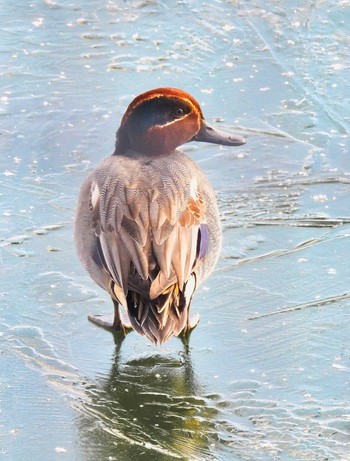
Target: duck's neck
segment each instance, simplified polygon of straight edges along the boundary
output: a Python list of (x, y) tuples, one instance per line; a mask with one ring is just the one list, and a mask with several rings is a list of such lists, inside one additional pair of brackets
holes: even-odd
[(143, 134), (142, 136), (137, 133), (131, 132), (126, 127), (122, 125), (117, 132), (115, 150), (113, 155), (127, 155), (131, 152), (136, 152), (144, 156), (155, 157), (164, 156), (169, 154), (175, 150), (178, 145), (176, 134), (169, 130), (158, 127), (156, 127)]

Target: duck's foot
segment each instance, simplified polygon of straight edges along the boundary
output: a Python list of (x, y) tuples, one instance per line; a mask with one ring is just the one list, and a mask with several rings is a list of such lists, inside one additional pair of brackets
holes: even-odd
[(115, 334), (121, 333), (122, 336), (126, 336), (133, 329), (130, 323), (127, 315), (120, 315), (118, 303), (113, 299), (114, 309), (114, 315), (91, 315), (93, 314), (88, 315), (88, 320), (93, 323), (99, 327), (111, 332)]
[(130, 323), (124, 321), (124, 322), (119, 319), (119, 321), (115, 322), (115, 317), (112, 315), (98, 315), (100, 314), (95, 315), (89, 314), (88, 316), (88, 320), (99, 327), (111, 332), (116, 333), (121, 332), (124, 336), (133, 330), (133, 329)]
[(186, 351), (188, 352), (189, 348), (189, 342), (192, 331), (195, 329), (199, 322), (200, 318), (199, 314), (197, 312), (192, 319), (188, 321), (187, 327), (185, 328), (180, 336), (180, 338), (184, 346)]

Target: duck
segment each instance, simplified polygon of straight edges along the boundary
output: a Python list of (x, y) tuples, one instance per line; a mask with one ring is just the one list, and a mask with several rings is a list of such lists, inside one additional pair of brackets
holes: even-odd
[(198, 323), (199, 315), (190, 320), (190, 306), (195, 291), (211, 274), (219, 256), (221, 245), (221, 231), (219, 210), (214, 191), (208, 179), (198, 165), (178, 147), (189, 142), (196, 141), (228, 146), (241, 146), (247, 141), (241, 136), (219, 130), (209, 125), (204, 118), (200, 105), (188, 92), (175, 88), (157, 88), (138, 95), (128, 106), (116, 134), (115, 150), (112, 155), (102, 161), (82, 184), (77, 205), (74, 234), (78, 257), (94, 282), (108, 293), (115, 309), (111, 315), (88, 315), (89, 320), (98, 326), (124, 335), (132, 329), (156, 345), (160, 345), (174, 336), (186, 339)]

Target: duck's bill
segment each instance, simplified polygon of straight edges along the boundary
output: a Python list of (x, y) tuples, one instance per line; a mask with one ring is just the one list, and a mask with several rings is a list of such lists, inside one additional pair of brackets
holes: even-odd
[(196, 141), (212, 143), (223, 145), (232, 146), (239, 146), (245, 144), (246, 140), (241, 136), (226, 132), (218, 130), (208, 125), (206, 121), (202, 119), (202, 125), (200, 130), (195, 137), (190, 140), (192, 141)]

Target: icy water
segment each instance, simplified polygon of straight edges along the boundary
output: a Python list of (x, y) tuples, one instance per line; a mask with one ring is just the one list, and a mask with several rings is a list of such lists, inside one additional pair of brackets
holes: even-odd
[[(168, 460), (350, 460), (350, 283), (349, 40), (350, 1), (179, 1), (31, 0), (1, 1), (0, 188), (1, 233), (0, 238), (1, 431), (0, 446), (1, 459), (12, 461), (74, 460), (79, 461)], [(224, 232), (224, 244), (217, 270), (196, 295), (192, 309), (199, 312), (202, 320), (192, 336), (190, 352), (187, 356), (177, 338), (158, 349), (135, 334), (129, 334), (119, 349), (112, 335), (88, 323), (86, 314), (112, 312), (111, 300), (87, 277), (76, 256), (72, 234), (75, 204), (81, 182), (102, 158), (112, 153), (116, 128), (126, 107), (135, 95), (157, 86), (175, 86), (191, 92), (201, 104), (208, 121), (247, 137), (246, 146), (234, 148), (192, 143), (183, 148), (200, 164), (217, 190)]]

